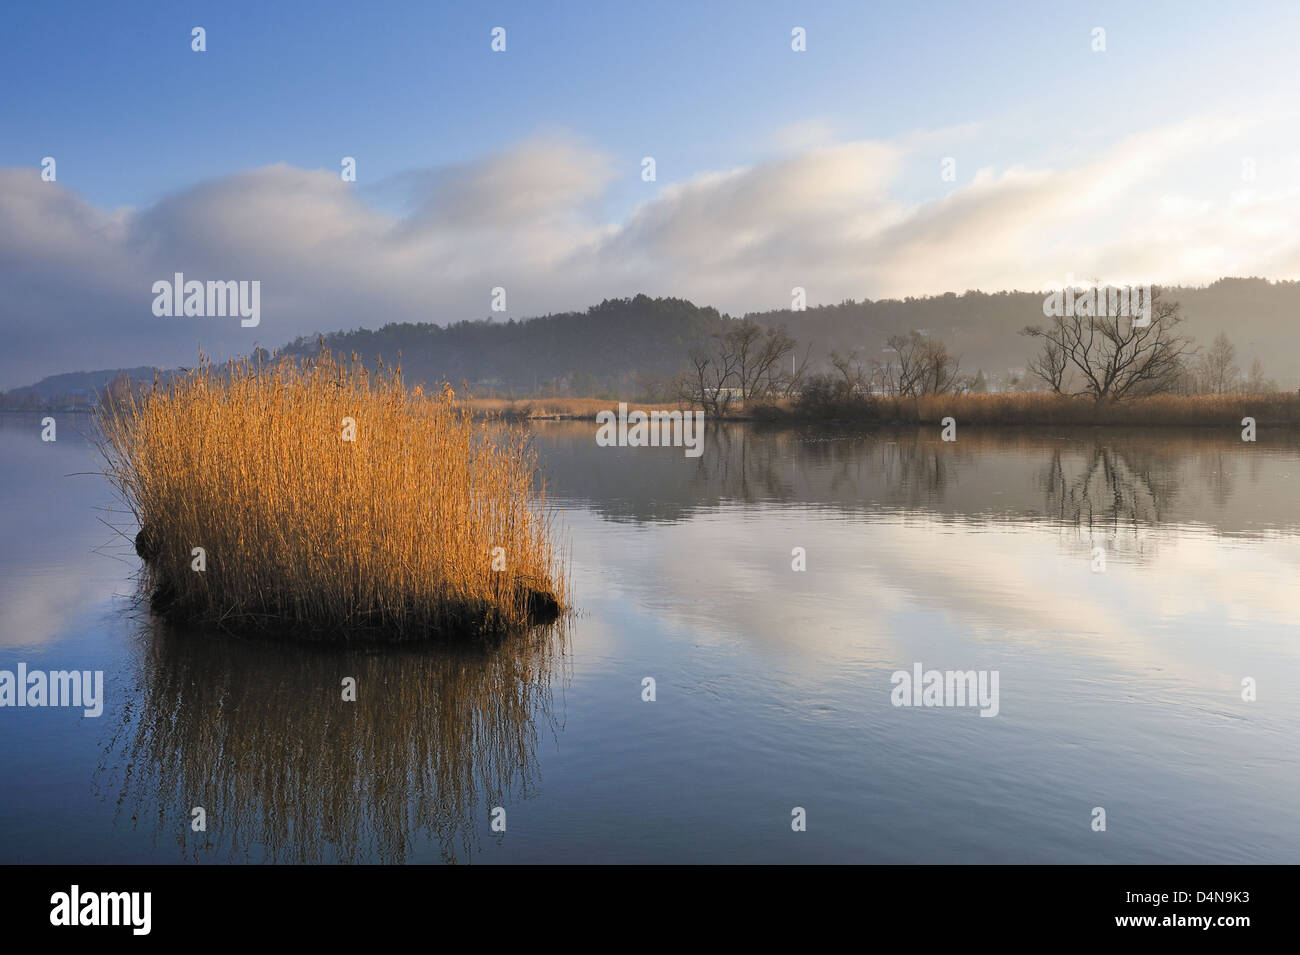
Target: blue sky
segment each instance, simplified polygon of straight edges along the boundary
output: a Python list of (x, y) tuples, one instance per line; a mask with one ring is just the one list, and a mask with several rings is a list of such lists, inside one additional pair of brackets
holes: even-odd
[[(879, 138), (981, 122), (997, 134), (953, 143), (971, 150), (963, 168), (1052, 157), (1098, 136), (1114, 138), (1142, 129), (1153, 110), (1178, 118), (1247, 90), (1296, 89), (1293, 49), (1300, 9), (1290, 4), (1152, 3), (1012, 4), (926, 3), (524, 3), (512, 4), (374, 3), (86, 3), (12, 6), (0, 44), (0, 73), (6, 88), (27, 94), (4, 97), (0, 165), (32, 165), (45, 155), (58, 155), (62, 177), (97, 203), (140, 205), (205, 178), (277, 162), (308, 168), (335, 168), (341, 155), (357, 156), (362, 182), (377, 182), (407, 169), (470, 160), (540, 130), (563, 127), (625, 160), (628, 183), (614, 194), (624, 202), (637, 200), (640, 157), (654, 154), (662, 173), (678, 178), (770, 155), (776, 129), (823, 120), (842, 138)], [(798, 24), (808, 32), (808, 53), (792, 56), (789, 30)], [(190, 51), (190, 28), (206, 28), (209, 49), (201, 56)], [(489, 30), (507, 28), (507, 53), (491, 55)], [(1096, 56), (1090, 49), (1092, 27), (1107, 29), (1107, 52)]]
[[(1288, 238), (1300, 167), (1294, 46), (1300, 6), (1276, 3), (708, 3), (166, 3), (16, 5), (7, 10), (0, 63), (0, 275), (12, 289), (0, 312), (6, 325), (39, 308), (56, 328), (94, 336), (88, 306), (113, 334), (99, 343), (119, 358), (152, 341), (161, 360), (195, 347), (193, 328), (160, 330), (138, 288), (177, 270), (262, 280), (269, 321), (255, 334), (271, 344), (322, 328), (482, 317), (490, 287), (512, 288), (511, 317), (585, 306), (609, 294), (679, 294), (734, 312), (787, 305), (792, 285), (807, 286), (809, 303), (976, 288), (1043, 287), (1070, 274), (1114, 280), (1209, 281), (1223, 273), (1298, 277), (1300, 249)], [(206, 337), (238, 350), (244, 333), (223, 328)], [(341, 157), (357, 158), (357, 183), (338, 183)], [(35, 338), (12, 360), (28, 367), (41, 348)], [(44, 156), (56, 157), (57, 182), (39, 181)], [(206, 29), (207, 52), (191, 51), (191, 27)], [(641, 157), (655, 157), (657, 181), (641, 181)], [(505, 53), (489, 49), (495, 26), (507, 29)], [(791, 28), (806, 29), (807, 51), (791, 50)], [(943, 158), (955, 160), (955, 180), (939, 176)], [(1105, 29), (1105, 51), (1092, 49), (1095, 27)]]

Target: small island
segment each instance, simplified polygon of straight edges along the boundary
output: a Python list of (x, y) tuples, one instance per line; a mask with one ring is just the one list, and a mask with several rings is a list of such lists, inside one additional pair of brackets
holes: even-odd
[(215, 368), (209, 363), (144, 392), (129, 391), (99, 405), (94, 421), (108, 476), (140, 524), (134, 547), (145, 563), (142, 584), (156, 613), (177, 626), (333, 641), (403, 641), (490, 636), (553, 620), (566, 607), (564, 578), (552, 540), (552, 522), (526, 435), (515, 429), (487, 428), (463, 410), (450, 386), (435, 394), (405, 387), (399, 369), (337, 361), (326, 353), (309, 362), (284, 361), (269, 368), (245, 359)]

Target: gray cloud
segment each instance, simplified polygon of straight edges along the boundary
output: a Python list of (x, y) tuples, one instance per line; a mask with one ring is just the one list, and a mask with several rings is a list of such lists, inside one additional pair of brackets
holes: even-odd
[[(668, 185), (618, 223), (600, 214), (614, 165), (602, 152), (553, 136), (533, 139), (475, 163), (412, 172), (364, 191), (332, 172), (272, 165), (197, 184), (143, 209), (100, 209), (60, 183), (42, 182), (37, 169), (0, 169), (0, 315), (5, 331), (0, 387), (14, 387), (53, 373), (97, 367), (192, 364), (199, 346), (218, 357), (284, 343), (303, 333), (400, 321), (450, 321), (488, 316), (491, 288), (504, 286), (513, 318), (573, 308), (636, 291), (684, 296), (734, 312), (787, 306), (793, 285), (806, 287), (810, 303), (977, 288), (1043, 288), (1072, 274), (1118, 281), (1208, 281), (1225, 274), (1300, 275), (1300, 242), (1293, 230), (1300, 190), (1183, 195), (1164, 183), (1169, 169), (1214, 148), (1241, 130), (1207, 119), (1158, 129), (1097, 151), (1067, 169), (984, 169), (941, 198), (904, 203), (893, 195), (897, 178), (916, 161), (938, 169), (924, 134), (895, 142), (847, 142)], [(262, 281), (262, 322), (243, 329), (236, 318), (155, 318), (151, 285), (180, 271), (189, 279)], [(366, 199), (378, 193), (403, 195), (404, 211), (381, 210)]]

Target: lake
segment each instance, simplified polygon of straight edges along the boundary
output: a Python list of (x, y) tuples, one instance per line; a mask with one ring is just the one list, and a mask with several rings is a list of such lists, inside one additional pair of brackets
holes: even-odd
[[(103, 715), (56, 707), (0, 707), (0, 862), (706, 862), (1283, 863), (1300, 856), (1299, 682), (1300, 438), (1178, 431), (963, 430), (949, 443), (934, 429), (773, 428), (708, 422), (701, 457), (676, 448), (597, 447), (592, 422), (538, 422), (532, 430), (568, 557), (575, 613), (562, 624), (479, 649), (325, 649), (162, 630), (138, 598), (132, 523), (102, 476), (81, 416), (59, 414), (57, 442), (41, 442), (39, 415), (1, 414), (0, 670), (103, 670)], [(898, 705), (901, 676), (921, 671), (996, 674), (997, 705)], [(356, 680), (356, 702), (341, 699), (344, 679)]]

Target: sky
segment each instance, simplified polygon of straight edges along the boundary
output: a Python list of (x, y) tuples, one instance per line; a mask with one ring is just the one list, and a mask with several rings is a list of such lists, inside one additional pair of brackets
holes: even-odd
[[(60, 3), (12, 6), (0, 28), (0, 361), (0, 389), (59, 372), (123, 366), (192, 364), (200, 347), (219, 358), (321, 331), (407, 321), (525, 318), (639, 293), (682, 296), (733, 314), (790, 306), (795, 286), (814, 304), (970, 290), (1045, 289), (1072, 280), (1204, 284), (1226, 274), (1300, 279), (1300, 93), (1294, 54), (1300, 6), (1282, 3), (671, 3)], [(187, 280), (260, 281), (258, 325), (244, 328), (237, 317), (155, 316), (153, 284), (181, 272)], [(355, 182), (342, 179), (343, 157), (355, 158)], [(192, 49), (194, 27), (203, 27), (206, 50)], [(505, 289), (504, 312), (491, 311), (496, 288)], [(505, 50), (492, 49), (496, 27), (505, 30)]]

